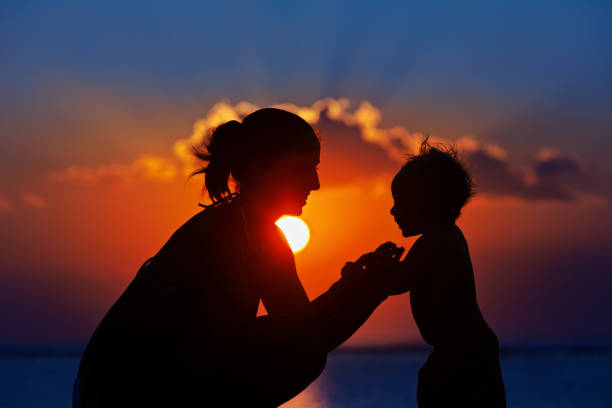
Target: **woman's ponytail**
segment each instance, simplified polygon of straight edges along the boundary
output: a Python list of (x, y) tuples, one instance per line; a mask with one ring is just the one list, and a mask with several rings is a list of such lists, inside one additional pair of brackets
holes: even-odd
[(242, 125), (237, 120), (232, 120), (217, 127), (213, 132), (210, 137), (205, 150), (201, 150), (196, 147), (192, 147), (196, 157), (208, 163), (206, 166), (193, 172), (191, 176), (198, 174), (205, 174), (205, 181), (204, 185), (212, 201), (215, 202), (220, 200), (230, 193), (229, 184), (229, 178), (236, 164), (240, 162), (239, 153), (237, 148), (240, 144)]

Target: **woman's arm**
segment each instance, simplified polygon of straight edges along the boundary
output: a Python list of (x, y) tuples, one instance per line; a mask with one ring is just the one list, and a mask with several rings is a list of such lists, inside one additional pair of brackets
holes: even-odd
[[(270, 246), (261, 254), (252, 274), (255, 278), (255, 284), (265, 307), (270, 317), (284, 327), (285, 335), (306, 336), (317, 341), (327, 351), (331, 351), (349, 338), (364, 323), (374, 310), (387, 296), (379, 285), (373, 284), (372, 279), (358, 279), (351, 277), (343, 277), (336, 282), (324, 293), (310, 302), (297, 274), (293, 255), (284, 238), (277, 238), (268, 242)], [(267, 325), (273, 326), (273, 322), (267, 321)]]
[(250, 265), (252, 281), (254, 288), (259, 294), (266, 310), (270, 316), (290, 315), (303, 313), (309, 308), (309, 301), (306, 293), (298, 277), (293, 254), (280, 230), (276, 229), (269, 232), (261, 247), (255, 253), (255, 258)]
[(386, 294), (379, 289), (367, 285), (367, 280), (352, 281), (344, 277), (337, 281), (325, 292), (311, 302), (311, 313), (316, 319), (318, 328), (324, 335), (323, 343), (326, 350), (331, 351), (346, 341), (362, 326), (376, 308), (380, 304), (387, 298)]

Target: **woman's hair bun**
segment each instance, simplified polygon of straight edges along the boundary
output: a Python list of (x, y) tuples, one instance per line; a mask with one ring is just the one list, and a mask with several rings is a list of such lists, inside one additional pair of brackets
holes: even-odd
[(238, 148), (240, 144), (242, 124), (235, 120), (231, 120), (216, 127), (210, 136), (206, 145), (206, 150), (201, 150), (196, 147), (192, 147), (195, 156), (200, 159), (209, 163), (206, 166), (193, 172), (191, 176), (198, 174), (205, 174), (205, 187), (209, 194), (210, 198), (214, 201), (220, 200), (226, 195), (230, 193), (228, 182), (234, 164), (239, 159), (235, 157), (241, 153)]
[(217, 127), (212, 134), (209, 140), (207, 147), (208, 154), (210, 155), (209, 161), (216, 160), (227, 161), (229, 166), (238, 150), (238, 148), (242, 124), (235, 120), (231, 120)]

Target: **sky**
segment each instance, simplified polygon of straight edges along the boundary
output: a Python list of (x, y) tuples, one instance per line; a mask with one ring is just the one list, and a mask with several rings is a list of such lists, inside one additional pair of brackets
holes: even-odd
[[(322, 136), (321, 189), (312, 194), (302, 216), (311, 229), (311, 242), (296, 258), (299, 275), (311, 299), (323, 292), (339, 277), (341, 265), (389, 240), (408, 247), (413, 241), (402, 238), (389, 213), (391, 206), (390, 181), (408, 153), (413, 153), (426, 134), (435, 142), (455, 143), (475, 179), (477, 193), (458, 221), (470, 245), (480, 306), (487, 321), (504, 343), (611, 342), (612, 278), (612, 168), (609, 157), (612, 152), (612, 5), (605, 1), (430, 2), (412, 5), (405, 2), (217, 2), (114, 2), (25, 1), (0, 5), (0, 328), (0, 343), (77, 343), (86, 341), (103, 315), (133, 277), (140, 265), (166, 242), (171, 233), (200, 209), (202, 179), (185, 179), (197, 163), (186, 152), (190, 144), (202, 142), (210, 128), (264, 106), (279, 106), (302, 115)], [(408, 295), (389, 298), (348, 342), (356, 346), (421, 342), (410, 312)]]

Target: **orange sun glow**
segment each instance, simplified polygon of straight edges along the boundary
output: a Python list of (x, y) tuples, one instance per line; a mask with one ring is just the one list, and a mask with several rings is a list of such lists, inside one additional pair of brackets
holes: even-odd
[(304, 249), (308, 242), (310, 237), (309, 229), (305, 222), (300, 219), (300, 218), (292, 216), (283, 216), (277, 220), (275, 224), (282, 230), (287, 240), (292, 251), (296, 253)]

